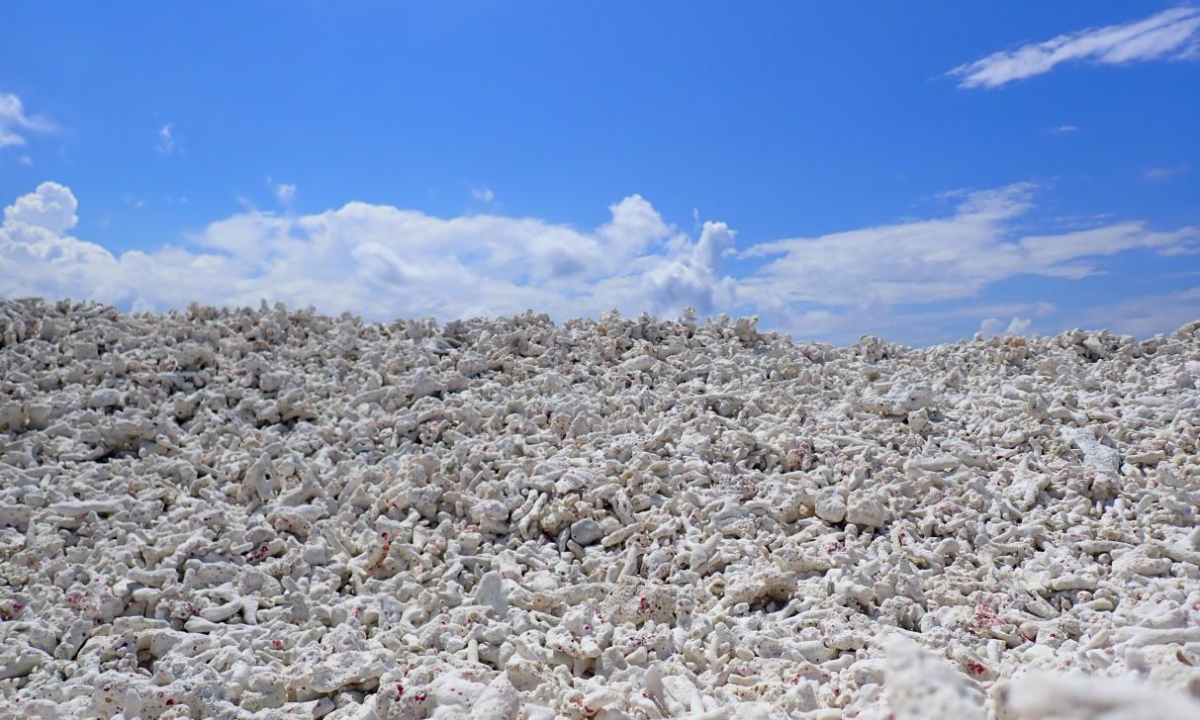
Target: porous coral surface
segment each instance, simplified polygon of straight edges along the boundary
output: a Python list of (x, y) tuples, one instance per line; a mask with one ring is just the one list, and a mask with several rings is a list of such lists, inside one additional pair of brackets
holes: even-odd
[(378, 324), (275, 308), (128, 315), (96, 304), (0, 301), (0, 717), (299, 719), (518, 718), (1180, 718), (1200, 718), (1200, 458), (1200, 322), (1149, 340), (1080, 330), (1055, 337), (993, 338), (915, 349), (868, 338), (841, 349), (760, 331), (752, 321), (604, 317), (558, 324), (533, 313), (508, 319)]

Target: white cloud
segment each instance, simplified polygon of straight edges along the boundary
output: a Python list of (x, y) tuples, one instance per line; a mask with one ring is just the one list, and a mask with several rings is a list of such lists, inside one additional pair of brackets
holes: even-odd
[(1006, 328), (1000, 319), (992, 317), (981, 320), (979, 332), (986, 337), (1001, 336), (1026, 336), (1033, 321), (1029, 318), (1013, 316)]
[(158, 309), (184, 306), (192, 300), (219, 305), (256, 305), (261, 298), (297, 306), (314, 305), (328, 312), (352, 311), (373, 319), (432, 316), (442, 318), (516, 313), (532, 308), (561, 318), (597, 314), (614, 307), (629, 315), (647, 311), (673, 316), (689, 304), (704, 313), (724, 308), (732, 296), (733, 281), (719, 272), (718, 252), (732, 240), (732, 232), (721, 223), (707, 223), (696, 241), (665, 224), (650, 203), (635, 194), (611, 206), (612, 219), (590, 233), (529, 218), (482, 215), (442, 219), (414, 211), (356, 202), (318, 214), (287, 217), (252, 210), (215, 222), (190, 238), (189, 247), (164, 247), (151, 252), (129, 251), (117, 255), (66, 233), (75, 224), (75, 198), (66, 187), (46, 182), (33, 193), (19, 198), (6, 212), (0, 231), (0, 295), (90, 298), (127, 307)]
[[(1186, 227), (1171, 231), (1155, 231), (1138, 221), (1119, 222), (1084, 230), (1050, 235), (1020, 235), (1015, 228), (1017, 219), (1032, 208), (1033, 185), (1021, 183), (994, 190), (961, 194), (959, 203), (950, 217), (894, 223), (811, 238), (788, 239), (756, 245), (741, 254), (743, 258), (774, 258), (738, 284), (738, 301), (774, 316), (788, 329), (799, 334), (833, 332), (840, 325), (858, 329), (900, 326), (910, 314), (893, 317), (891, 308), (971, 299), (1001, 280), (1024, 274), (1077, 279), (1102, 272), (1099, 259), (1126, 251), (1145, 250), (1167, 255), (1200, 250), (1200, 227)], [(978, 318), (994, 317), (997, 313), (981, 313)]]
[(1009, 221), (1031, 208), (1032, 185), (1022, 184), (967, 195), (951, 217), (877, 226), (811, 238), (789, 239), (754, 245), (742, 257), (778, 257), (758, 271), (743, 290), (758, 302), (790, 304), (801, 302), (848, 306), (930, 302), (971, 296), (1020, 264), (1020, 249), (1002, 241)]
[(1188, 166), (1185, 164), (1169, 167), (1153, 167), (1146, 170), (1143, 174), (1144, 179), (1152, 181), (1168, 179), (1184, 173), (1188, 170)]
[(44, 182), (32, 193), (20, 197), (11, 205), (5, 208), (3, 228), (7, 229), (24, 227), (42, 229), (54, 234), (60, 234), (75, 226), (77, 219), (76, 213), (77, 203), (69, 188), (52, 182)]
[(1089, 308), (1076, 317), (1074, 324), (1084, 327), (1104, 327), (1113, 332), (1134, 335), (1140, 338), (1146, 338), (1159, 333), (1170, 333), (1185, 324), (1200, 319), (1200, 286), (1185, 290), (1157, 295), (1129, 298), (1111, 304)]
[(1054, 131), (1059, 134), (1066, 134), (1073, 133), (1078, 131), (1078, 127), (1074, 125), (1070, 124), (1059, 125)]
[[(723, 256), (734, 246), (735, 232), (723, 223), (706, 221), (692, 237), (667, 223), (647, 200), (634, 194), (610, 206), (610, 221), (588, 231), (535, 219), (488, 214), (439, 218), (413, 210), (356, 202), (316, 214), (283, 215), (251, 209), (218, 221), (187, 237), (186, 245), (114, 254), (99, 245), (71, 237), (78, 205), (69, 188), (45, 182), (7, 208), (0, 229), (0, 296), (94, 299), (130, 308), (165, 310), (195, 301), (217, 305), (257, 305), (260, 298), (335, 313), (349, 311), (377, 320), (411, 317), (451, 318), (542, 311), (559, 319), (596, 315), (613, 307), (630, 316), (645, 311), (671, 317), (690, 305), (702, 314), (757, 312), (766, 326), (836, 342), (851, 341), (863, 332), (885, 332), (912, 342), (940, 342), (979, 326), (994, 333), (1023, 334), (1061, 315), (1055, 306), (1035, 298), (1012, 302), (979, 303), (978, 297), (994, 284), (1022, 273), (1072, 279), (1103, 272), (1103, 257), (1129, 251), (1175, 254), (1200, 249), (1200, 227), (1158, 232), (1135, 220), (1051, 235), (1020, 234), (1018, 227), (1033, 204), (1031, 184), (953, 195), (957, 204), (945, 217), (898, 222), (812, 238), (790, 239), (756, 245), (741, 254), (741, 259), (762, 258), (762, 265), (735, 281), (720, 268)], [(1139, 318), (1144, 306), (1131, 304), (1126, 311)], [(1117, 317), (1096, 324), (1121, 325)]]
[(1181, 59), (1195, 56), (1200, 30), (1200, 9), (1192, 7), (1178, 7), (1160, 12), (1147, 18), (1122, 24), (1088, 29), (1061, 35), (1043, 42), (1026, 44), (1009, 51), (1001, 51), (952, 69), (949, 74), (961, 77), (959, 88), (992, 88), (1049, 72), (1058, 65), (1085, 61), (1113, 65), (1161, 59)]
[(746, 291), (764, 301), (773, 294), (788, 302), (813, 302), (842, 305), (921, 303), (970, 297), (992, 283), (1019, 274), (1080, 278), (1099, 271), (1087, 259), (1142, 248), (1166, 253), (1200, 247), (1200, 228), (1188, 227), (1168, 232), (1151, 231), (1141, 222), (1122, 222), (1091, 229), (1053, 235), (1014, 236), (1012, 221), (1032, 208), (1032, 185), (1021, 183), (999, 189), (966, 194), (951, 217), (903, 222), (811, 238), (790, 239), (755, 245), (741, 255), (745, 257), (779, 256), (753, 275)]
[(23, 133), (47, 133), (54, 132), (57, 128), (52, 122), (43, 117), (26, 115), (22, 101), (16, 94), (0, 93), (0, 148), (9, 147), (17, 147), (26, 145), (27, 141)]
[(267, 183), (273, 193), (281, 204), (285, 206), (290, 206), (294, 200), (297, 192), (297, 185), (286, 183), (274, 183), (271, 178), (267, 178)]
[(1005, 334), (1011, 336), (1017, 336), (1028, 335), (1032, 323), (1032, 319), (1019, 317), (1014, 316), (1005, 331)]
[(640, 281), (648, 294), (667, 306), (678, 310), (688, 306), (708, 313), (715, 308), (728, 308), (733, 304), (735, 284), (732, 278), (718, 276), (719, 259), (724, 250), (732, 246), (735, 234), (725, 223), (705, 222), (698, 242), (694, 244), (680, 235), (672, 245), (671, 252), (672, 262), (661, 262), (647, 268)]
[(1017, 268), (1017, 272), (1064, 277), (1081, 278), (1101, 272), (1096, 265), (1088, 260), (1132, 250), (1142, 249), (1155, 251), (1163, 256), (1200, 250), (1200, 227), (1186, 227), (1173, 231), (1152, 231), (1142, 221), (1126, 221), (1091, 229), (1051, 235), (1032, 235), (1024, 237), (1017, 243), (1023, 255), (1024, 268)]
[(495, 197), (494, 191), (490, 188), (485, 186), (486, 187), (474, 188), (471, 191), (472, 196), (477, 200), (484, 203), (490, 203), (494, 201)]
[(161, 154), (170, 155), (175, 153), (178, 147), (176, 138), (174, 134), (174, 128), (172, 123), (166, 123), (160, 129), (157, 134), (156, 151)]

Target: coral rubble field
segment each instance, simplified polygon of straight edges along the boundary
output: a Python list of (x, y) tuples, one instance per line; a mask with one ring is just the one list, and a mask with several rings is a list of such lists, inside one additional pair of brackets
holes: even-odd
[(601, 317), (558, 324), (536, 314), (494, 320), (365, 322), (277, 308), (126, 314), (99, 304), (0, 301), (0, 718), (163, 718), (395, 720), (415, 718), (748, 718), (1197, 720), (1200, 716), (1200, 322), (1148, 340), (1080, 330), (1053, 337), (991, 338), (913, 349), (869, 338), (842, 349), (760, 331), (753, 321)]

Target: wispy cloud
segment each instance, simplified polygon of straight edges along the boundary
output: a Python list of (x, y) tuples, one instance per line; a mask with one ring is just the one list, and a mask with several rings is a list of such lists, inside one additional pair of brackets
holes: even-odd
[(280, 203), (285, 206), (290, 206), (295, 199), (298, 189), (296, 184), (288, 183), (276, 183), (268, 176), (267, 183), (272, 192)]
[(495, 198), (495, 193), (491, 188), (484, 186), (485, 187), (473, 188), (471, 191), (472, 196), (477, 200), (484, 203), (491, 203)]
[(26, 113), (22, 102), (18, 96), (14, 94), (0, 93), (0, 148), (23, 146), (27, 144), (25, 133), (51, 133), (57, 130), (56, 125), (46, 118)]
[(1200, 286), (1180, 291), (1157, 295), (1142, 296), (1121, 300), (1110, 304), (1088, 308), (1075, 319), (1075, 324), (1086, 327), (1105, 327), (1115, 332), (1130, 334), (1143, 338), (1162, 332), (1168, 332), (1200, 318)]
[(178, 148), (177, 140), (174, 134), (174, 127), (172, 123), (166, 123), (159, 129), (155, 148), (158, 153), (166, 155), (170, 155), (175, 154)]
[(1066, 134), (1073, 133), (1078, 131), (1078, 127), (1074, 125), (1070, 124), (1065, 124), (1059, 126), (1053, 131), (1058, 134)]
[(1188, 171), (1188, 167), (1185, 163), (1180, 165), (1169, 167), (1152, 167), (1144, 171), (1143, 175), (1144, 179), (1151, 181), (1165, 180), (1182, 174)]
[[(966, 193), (949, 217), (894, 223), (810, 238), (789, 239), (755, 245), (741, 254), (743, 258), (774, 258), (738, 284), (740, 301), (775, 317), (798, 334), (825, 333), (838, 326), (887, 327), (904, 321), (892, 316), (893, 308), (969, 300), (998, 282), (1019, 275), (1078, 279), (1102, 273), (1101, 259), (1127, 251), (1141, 250), (1166, 255), (1200, 250), (1200, 227), (1186, 227), (1171, 231), (1154, 231), (1141, 221), (1116, 222), (1066, 233), (1031, 235), (1018, 233), (1018, 219), (1033, 208), (1033, 184), (1021, 183), (994, 190)], [(990, 312), (979, 318), (994, 317), (1000, 313)]]
[(1074, 230), (1095, 228), (1109, 222), (1115, 217), (1115, 213), (1105, 212), (1085, 215), (1065, 215), (1055, 216), (1049, 219), (1053, 223), (1055, 227)]
[(1122, 24), (1088, 29), (1061, 35), (1043, 42), (1026, 44), (1012, 50), (996, 52), (981, 59), (955, 67), (949, 74), (961, 78), (959, 88), (993, 88), (1049, 72), (1059, 65), (1086, 61), (1100, 64), (1115, 65), (1161, 59), (1180, 59), (1194, 56), (1197, 52), (1200, 29), (1200, 8), (1178, 7), (1160, 12), (1147, 18)]

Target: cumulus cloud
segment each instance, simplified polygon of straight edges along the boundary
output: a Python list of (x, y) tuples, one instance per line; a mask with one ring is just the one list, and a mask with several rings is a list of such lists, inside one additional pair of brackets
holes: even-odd
[(491, 203), (495, 198), (495, 193), (491, 188), (484, 186), (486, 187), (474, 188), (471, 191), (472, 196), (477, 200), (484, 203)]
[(1028, 335), (1033, 319), (1014, 316), (1005, 328), (1002, 320), (992, 317), (981, 320), (979, 333), (987, 337), (1000, 336), (1019, 336)]
[(1026, 44), (1011, 50), (997, 52), (975, 61), (961, 65), (950, 71), (950, 75), (961, 77), (959, 88), (993, 88), (1049, 72), (1059, 65), (1084, 61), (1110, 65), (1164, 59), (1181, 59), (1196, 56), (1200, 32), (1200, 8), (1178, 7), (1160, 12), (1147, 18), (1122, 24), (1091, 28), (1058, 36), (1043, 42)]
[(56, 131), (56, 126), (46, 118), (26, 114), (23, 104), (19, 97), (14, 94), (0, 93), (0, 149), (7, 147), (17, 147), (26, 145), (27, 141), (23, 133), (49, 133)]
[(38, 186), (35, 192), (22, 196), (4, 210), (4, 229), (23, 227), (44, 230), (57, 235), (75, 226), (77, 222), (76, 210), (77, 202), (69, 188), (52, 182), (45, 182)]
[(1013, 317), (1005, 331), (1006, 335), (1018, 336), (1028, 334), (1032, 323), (1032, 318)]
[(285, 217), (253, 210), (212, 223), (181, 246), (114, 254), (100, 246), (68, 235), (75, 222), (76, 201), (68, 187), (46, 182), (8, 207), (0, 231), (0, 295), (88, 298), (139, 309), (182, 307), (192, 300), (215, 305), (255, 305), (261, 298), (294, 306), (314, 305), (326, 312), (352, 311), (376, 320), (406, 316), (448, 318), (517, 313), (529, 309), (547, 311), (559, 319), (599, 313), (614, 307), (629, 315), (647, 311), (673, 316), (689, 305), (706, 313), (731, 301), (734, 282), (719, 271), (720, 251), (732, 242), (733, 233), (722, 223), (706, 223), (699, 239), (693, 239), (667, 225), (648, 201), (634, 194), (611, 206), (611, 219), (592, 232), (533, 219), (488, 215), (441, 218), (390, 206), (356, 202), (318, 214)]
[[(354, 202), (316, 214), (284, 215), (251, 209), (212, 223), (175, 246), (116, 254), (97, 244), (73, 237), (78, 203), (68, 187), (47, 182), (7, 207), (0, 228), (0, 296), (95, 299), (126, 308), (162, 310), (195, 302), (218, 305), (255, 305), (262, 299), (334, 313), (348, 311), (379, 320), (407, 317), (453, 318), (541, 311), (559, 319), (597, 315), (613, 307), (630, 316), (646, 311), (672, 317), (688, 306), (702, 313), (759, 313), (765, 325), (801, 336), (846, 343), (865, 331), (901, 337), (911, 342), (938, 342), (975, 331), (1014, 334), (1030, 333), (1034, 317), (1043, 332), (1058, 308), (1035, 297), (1018, 302), (980, 303), (977, 298), (996, 283), (1022, 274), (1074, 279), (1105, 272), (1104, 258), (1132, 250), (1168, 255), (1200, 251), (1200, 227), (1160, 231), (1133, 220), (1050, 235), (1018, 232), (1033, 204), (1034, 186), (1027, 184), (950, 195), (954, 208), (943, 217), (892, 223), (816, 237), (763, 242), (736, 253), (736, 233), (722, 222), (703, 222), (692, 236), (667, 223), (649, 201), (635, 194), (609, 206), (610, 220), (589, 231), (536, 219), (487, 214), (442, 218), (391, 206)], [(732, 251), (750, 268), (735, 280), (722, 268), (722, 260)], [(1150, 305), (1143, 302), (1114, 309), (1139, 317)], [(1115, 316), (1097, 324), (1120, 326)]]

